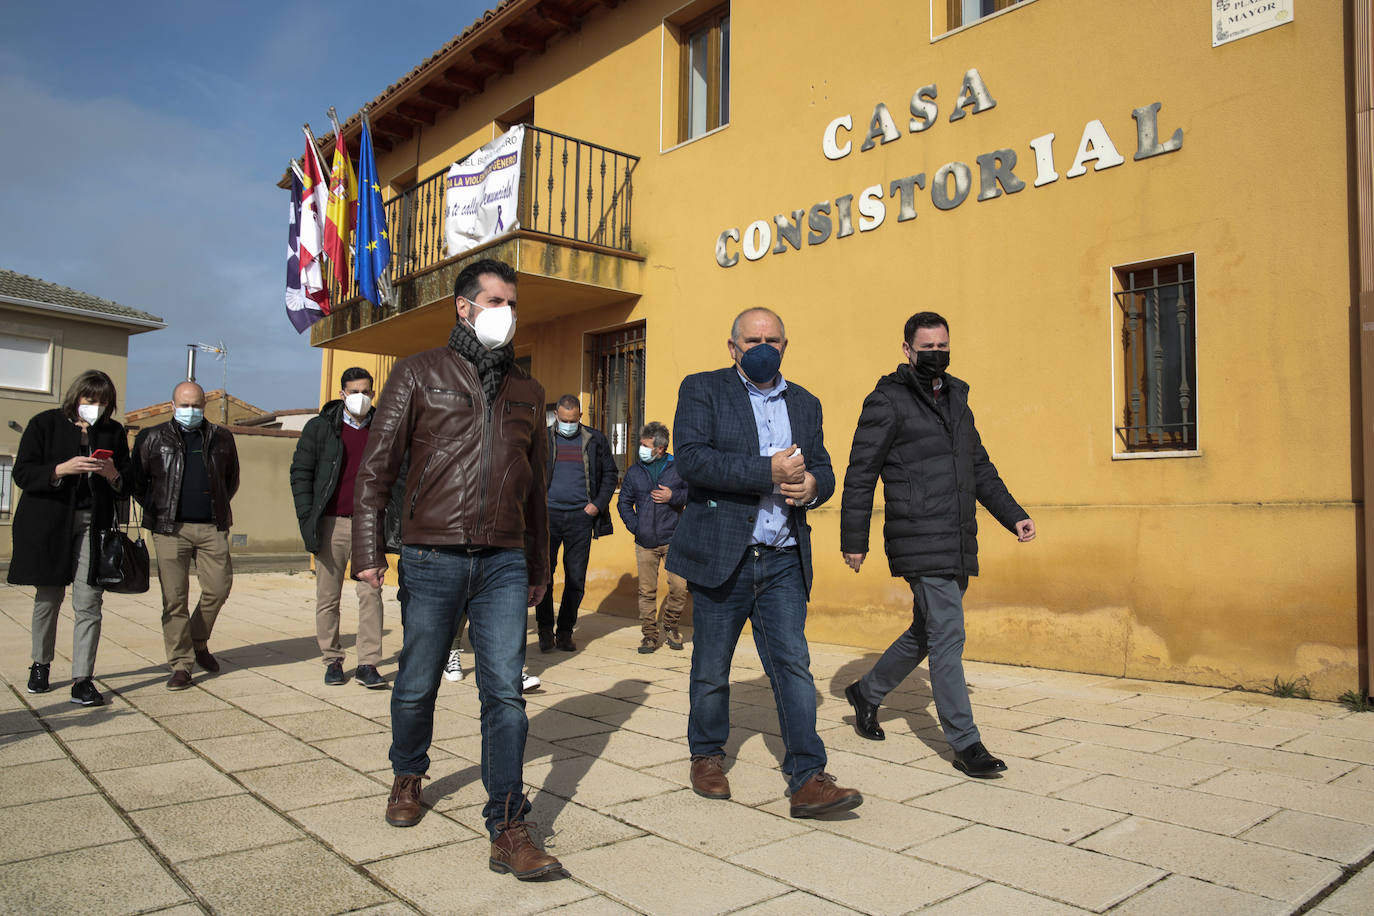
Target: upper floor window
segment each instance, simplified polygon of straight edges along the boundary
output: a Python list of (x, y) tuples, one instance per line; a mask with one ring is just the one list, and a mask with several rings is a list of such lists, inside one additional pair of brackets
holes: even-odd
[(52, 375), (54, 342), (50, 339), (0, 332), (0, 387), (33, 392), (50, 392), (52, 388)]
[(1122, 406), (1122, 422), (1115, 430), (1127, 452), (1198, 451), (1196, 347), (1196, 305), (1193, 255), (1176, 258), (1115, 268), (1115, 299), (1120, 311), (1122, 373), (1118, 397)]
[(729, 122), (730, 46), (730, 9), (727, 3), (686, 24), (681, 30), (681, 48), (679, 124), (679, 143), (698, 137)]
[(946, 0), (946, 31), (968, 25), (1001, 10), (1009, 8), (1022, 0)]

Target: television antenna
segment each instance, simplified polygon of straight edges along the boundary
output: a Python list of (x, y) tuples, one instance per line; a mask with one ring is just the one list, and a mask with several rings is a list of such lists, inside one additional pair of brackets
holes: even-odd
[(197, 352), (214, 353), (216, 360), (222, 363), (222, 374), (221, 425), (227, 425), (228, 404), (227, 375), (227, 361), (228, 351), (222, 339), (215, 345), (204, 343), (188, 343), (187, 381), (196, 382), (195, 365)]

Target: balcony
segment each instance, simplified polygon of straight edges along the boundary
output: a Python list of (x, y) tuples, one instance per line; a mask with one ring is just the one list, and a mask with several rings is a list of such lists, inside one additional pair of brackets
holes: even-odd
[(311, 345), (401, 356), (444, 342), (453, 324), (453, 280), (465, 265), (481, 258), (498, 258), (515, 267), (519, 276), (521, 322), (527, 324), (640, 296), (644, 257), (634, 252), (632, 230), (633, 177), (639, 157), (528, 125), (521, 157), (519, 229), (452, 257), (445, 252), (443, 218), (445, 168), (384, 203), (392, 251), (392, 280), (396, 299), (381, 309), (359, 298), (353, 276), (343, 290), (330, 281), (332, 313), (311, 326)]

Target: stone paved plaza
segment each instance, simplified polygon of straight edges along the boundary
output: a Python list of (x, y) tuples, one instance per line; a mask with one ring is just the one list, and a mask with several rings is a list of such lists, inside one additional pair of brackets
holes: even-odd
[[(568, 876), (529, 884), (489, 871), (480, 808), (478, 703), (471, 681), (442, 684), (424, 821), (408, 830), (387, 827), (389, 692), (325, 686), (314, 635), (311, 575), (240, 574), (211, 642), (224, 670), (177, 694), (166, 691), (158, 595), (108, 596), (96, 678), (108, 705), (87, 709), (69, 704), (71, 617), (65, 608), (50, 694), (26, 694), (32, 589), (0, 586), (0, 807), (0, 914), (583, 914), (1078, 913), (1163, 914), (1368, 913), (1374, 910), (1374, 867), (1358, 871), (1374, 851), (1374, 716), (1330, 703), (977, 663), (967, 669), (984, 742), (1011, 767), (1002, 780), (970, 781), (951, 768), (922, 670), (882, 712), (886, 742), (857, 738), (842, 690), (876, 659), (871, 650), (812, 644), (821, 730), (835, 776), (865, 792), (863, 807), (827, 820), (792, 820), (782, 795), (781, 746), (771, 692), (747, 636), (736, 658), (730, 801), (706, 801), (687, 788), (688, 651), (637, 655), (638, 622), (604, 614), (586, 614), (577, 632), (580, 652), (529, 656), (544, 688), (527, 696), (531, 728), (525, 772), (539, 833)], [(385, 677), (392, 678), (401, 630), (393, 589), (388, 589)], [(356, 621), (352, 591), (345, 589), (345, 631)]]

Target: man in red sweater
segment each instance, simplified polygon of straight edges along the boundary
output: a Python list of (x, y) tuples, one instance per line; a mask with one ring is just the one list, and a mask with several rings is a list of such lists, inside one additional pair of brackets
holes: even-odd
[[(289, 476), (304, 545), (316, 558), (317, 599), (316, 618), (318, 643), (326, 665), (325, 684), (342, 685), (348, 680), (343, 669), (344, 652), (340, 644), (340, 597), (352, 551), (352, 519), (354, 507), (354, 483), (368, 439), (372, 417), (373, 379), (365, 369), (354, 367), (343, 372), (339, 398), (328, 403), (304, 428), (293, 458)], [(380, 588), (357, 579), (358, 617), (356, 682), (367, 688), (384, 689), (388, 686), (377, 670), (382, 654), (383, 613)]]

